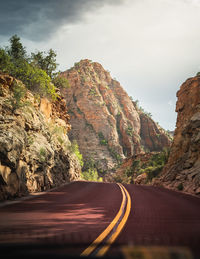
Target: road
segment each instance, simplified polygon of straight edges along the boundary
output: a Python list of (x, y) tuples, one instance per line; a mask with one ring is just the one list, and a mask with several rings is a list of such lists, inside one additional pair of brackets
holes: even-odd
[(182, 247), (187, 249), (197, 257), (200, 253), (200, 199), (190, 195), (184, 194), (158, 187), (133, 185), (124, 185), (112, 183), (80, 182), (72, 183), (38, 196), (32, 197), (28, 199), (0, 207), (0, 247), (5, 254), (9, 254), (10, 258), (15, 254), (19, 253), (19, 249), (25, 251), (26, 256), (34, 255), (35, 247), (38, 254), (42, 248), (44, 253), (57, 254), (61, 255), (88, 256), (110, 256), (114, 255), (121, 256), (124, 247), (145, 247)]

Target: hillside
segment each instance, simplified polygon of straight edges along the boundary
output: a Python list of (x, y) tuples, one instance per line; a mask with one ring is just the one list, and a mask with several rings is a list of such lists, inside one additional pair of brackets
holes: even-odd
[(71, 140), (76, 139), (87, 165), (93, 163), (98, 170), (103, 172), (109, 169), (113, 169), (125, 158), (146, 151), (160, 151), (165, 147), (169, 147), (171, 143), (170, 138), (163, 129), (152, 120), (149, 115), (142, 112), (131, 99), (122, 87), (119, 82), (111, 78), (110, 73), (107, 71), (98, 63), (87, 60), (82, 60), (70, 69), (60, 74), (69, 80), (70, 87), (62, 91), (63, 96), (65, 97), (71, 120), (72, 129), (69, 135)]

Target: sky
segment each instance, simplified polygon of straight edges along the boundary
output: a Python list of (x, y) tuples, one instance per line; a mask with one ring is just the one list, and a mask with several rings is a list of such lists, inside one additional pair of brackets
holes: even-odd
[(151, 113), (154, 120), (167, 130), (174, 130), (176, 121), (175, 105), (177, 100), (176, 93), (184, 81), (188, 78), (196, 75), (200, 70), (200, 0), (56, 0), (2, 0), (0, 11), (0, 43), (1, 47), (8, 45), (8, 40), (12, 35), (17, 34), (29, 53), (39, 50), (47, 51), (51, 48), (56, 51), (59, 70), (63, 71), (72, 67), (74, 63), (86, 58), (102, 64), (105, 69), (110, 71), (112, 77), (119, 81), (122, 86), (134, 100), (139, 100), (139, 105), (146, 111)]

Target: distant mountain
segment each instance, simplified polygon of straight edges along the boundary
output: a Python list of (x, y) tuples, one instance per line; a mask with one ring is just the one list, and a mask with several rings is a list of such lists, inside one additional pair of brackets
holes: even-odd
[(69, 81), (71, 87), (63, 89), (62, 93), (65, 98), (71, 119), (70, 122), (72, 126), (69, 136), (71, 140), (77, 140), (79, 147), (84, 159), (88, 163), (93, 163), (99, 171), (106, 171), (113, 168), (121, 162), (124, 158), (147, 151), (160, 151), (165, 147), (169, 147), (171, 143), (171, 137), (160, 126), (151, 119), (150, 115), (138, 108), (136, 102), (133, 102), (118, 81), (111, 78), (110, 73), (103, 68), (101, 64), (85, 59), (75, 64), (75, 66), (61, 74), (62, 77), (66, 77)]

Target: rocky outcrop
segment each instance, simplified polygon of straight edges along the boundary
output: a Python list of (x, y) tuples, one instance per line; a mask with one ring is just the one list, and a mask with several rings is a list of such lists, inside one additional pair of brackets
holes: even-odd
[(152, 152), (153, 151), (161, 151), (165, 146), (166, 148), (170, 147), (170, 143), (172, 140), (172, 136), (158, 125), (156, 122), (154, 122), (152, 118), (148, 115), (143, 112), (139, 111), (141, 128), (140, 132), (141, 142), (141, 143), (145, 150)]
[(200, 77), (194, 77), (189, 79), (182, 85), (180, 89), (177, 93), (178, 100), (176, 106), (176, 112), (178, 112), (176, 127), (170, 155), (169, 160), (162, 174), (162, 177), (154, 184), (161, 184), (166, 187), (178, 190), (182, 190), (189, 193), (194, 194), (200, 195)]
[(107, 71), (98, 63), (87, 60), (82, 60), (72, 68), (62, 73), (61, 76), (66, 77), (70, 84), (70, 88), (64, 89), (62, 93), (66, 100), (71, 119), (72, 130), (70, 134), (70, 139), (76, 139), (79, 145), (81, 153), (83, 154), (84, 160), (90, 160), (95, 161), (96, 167), (101, 171), (105, 171), (113, 168), (123, 159), (128, 156), (142, 152), (144, 148), (152, 150), (160, 150), (164, 147), (170, 145), (170, 141), (166, 134), (158, 128), (158, 126), (139, 112), (136, 106), (122, 87), (119, 82), (111, 78), (110, 73)]
[(154, 152), (142, 153), (134, 155), (125, 159), (121, 165), (115, 171), (110, 174), (105, 176), (105, 181), (112, 182), (121, 182), (127, 184), (133, 183), (136, 184), (151, 184), (160, 174), (162, 170), (168, 159), (169, 154), (169, 150), (166, 149), (160, 152)]
[[(2, 200), (23, 195), (34, 192), (43, 191), (77, 179), (79, 178), (81, 168), (75, 155), (70, 152), (70, 148), (71, 144), (67, 134), (70, 128), (69, 121), (69, 116), (67, 113), (65, 100), (59, 95), (58, 100), (52, 103), (45, 98), (40, 101), (33, 96), (32, 93), (26, 90), (22, 83), (7, 75), (0, 75), (0, 200)], [(19, 97), (22, 91), (26, 92), (24, 96)]]

